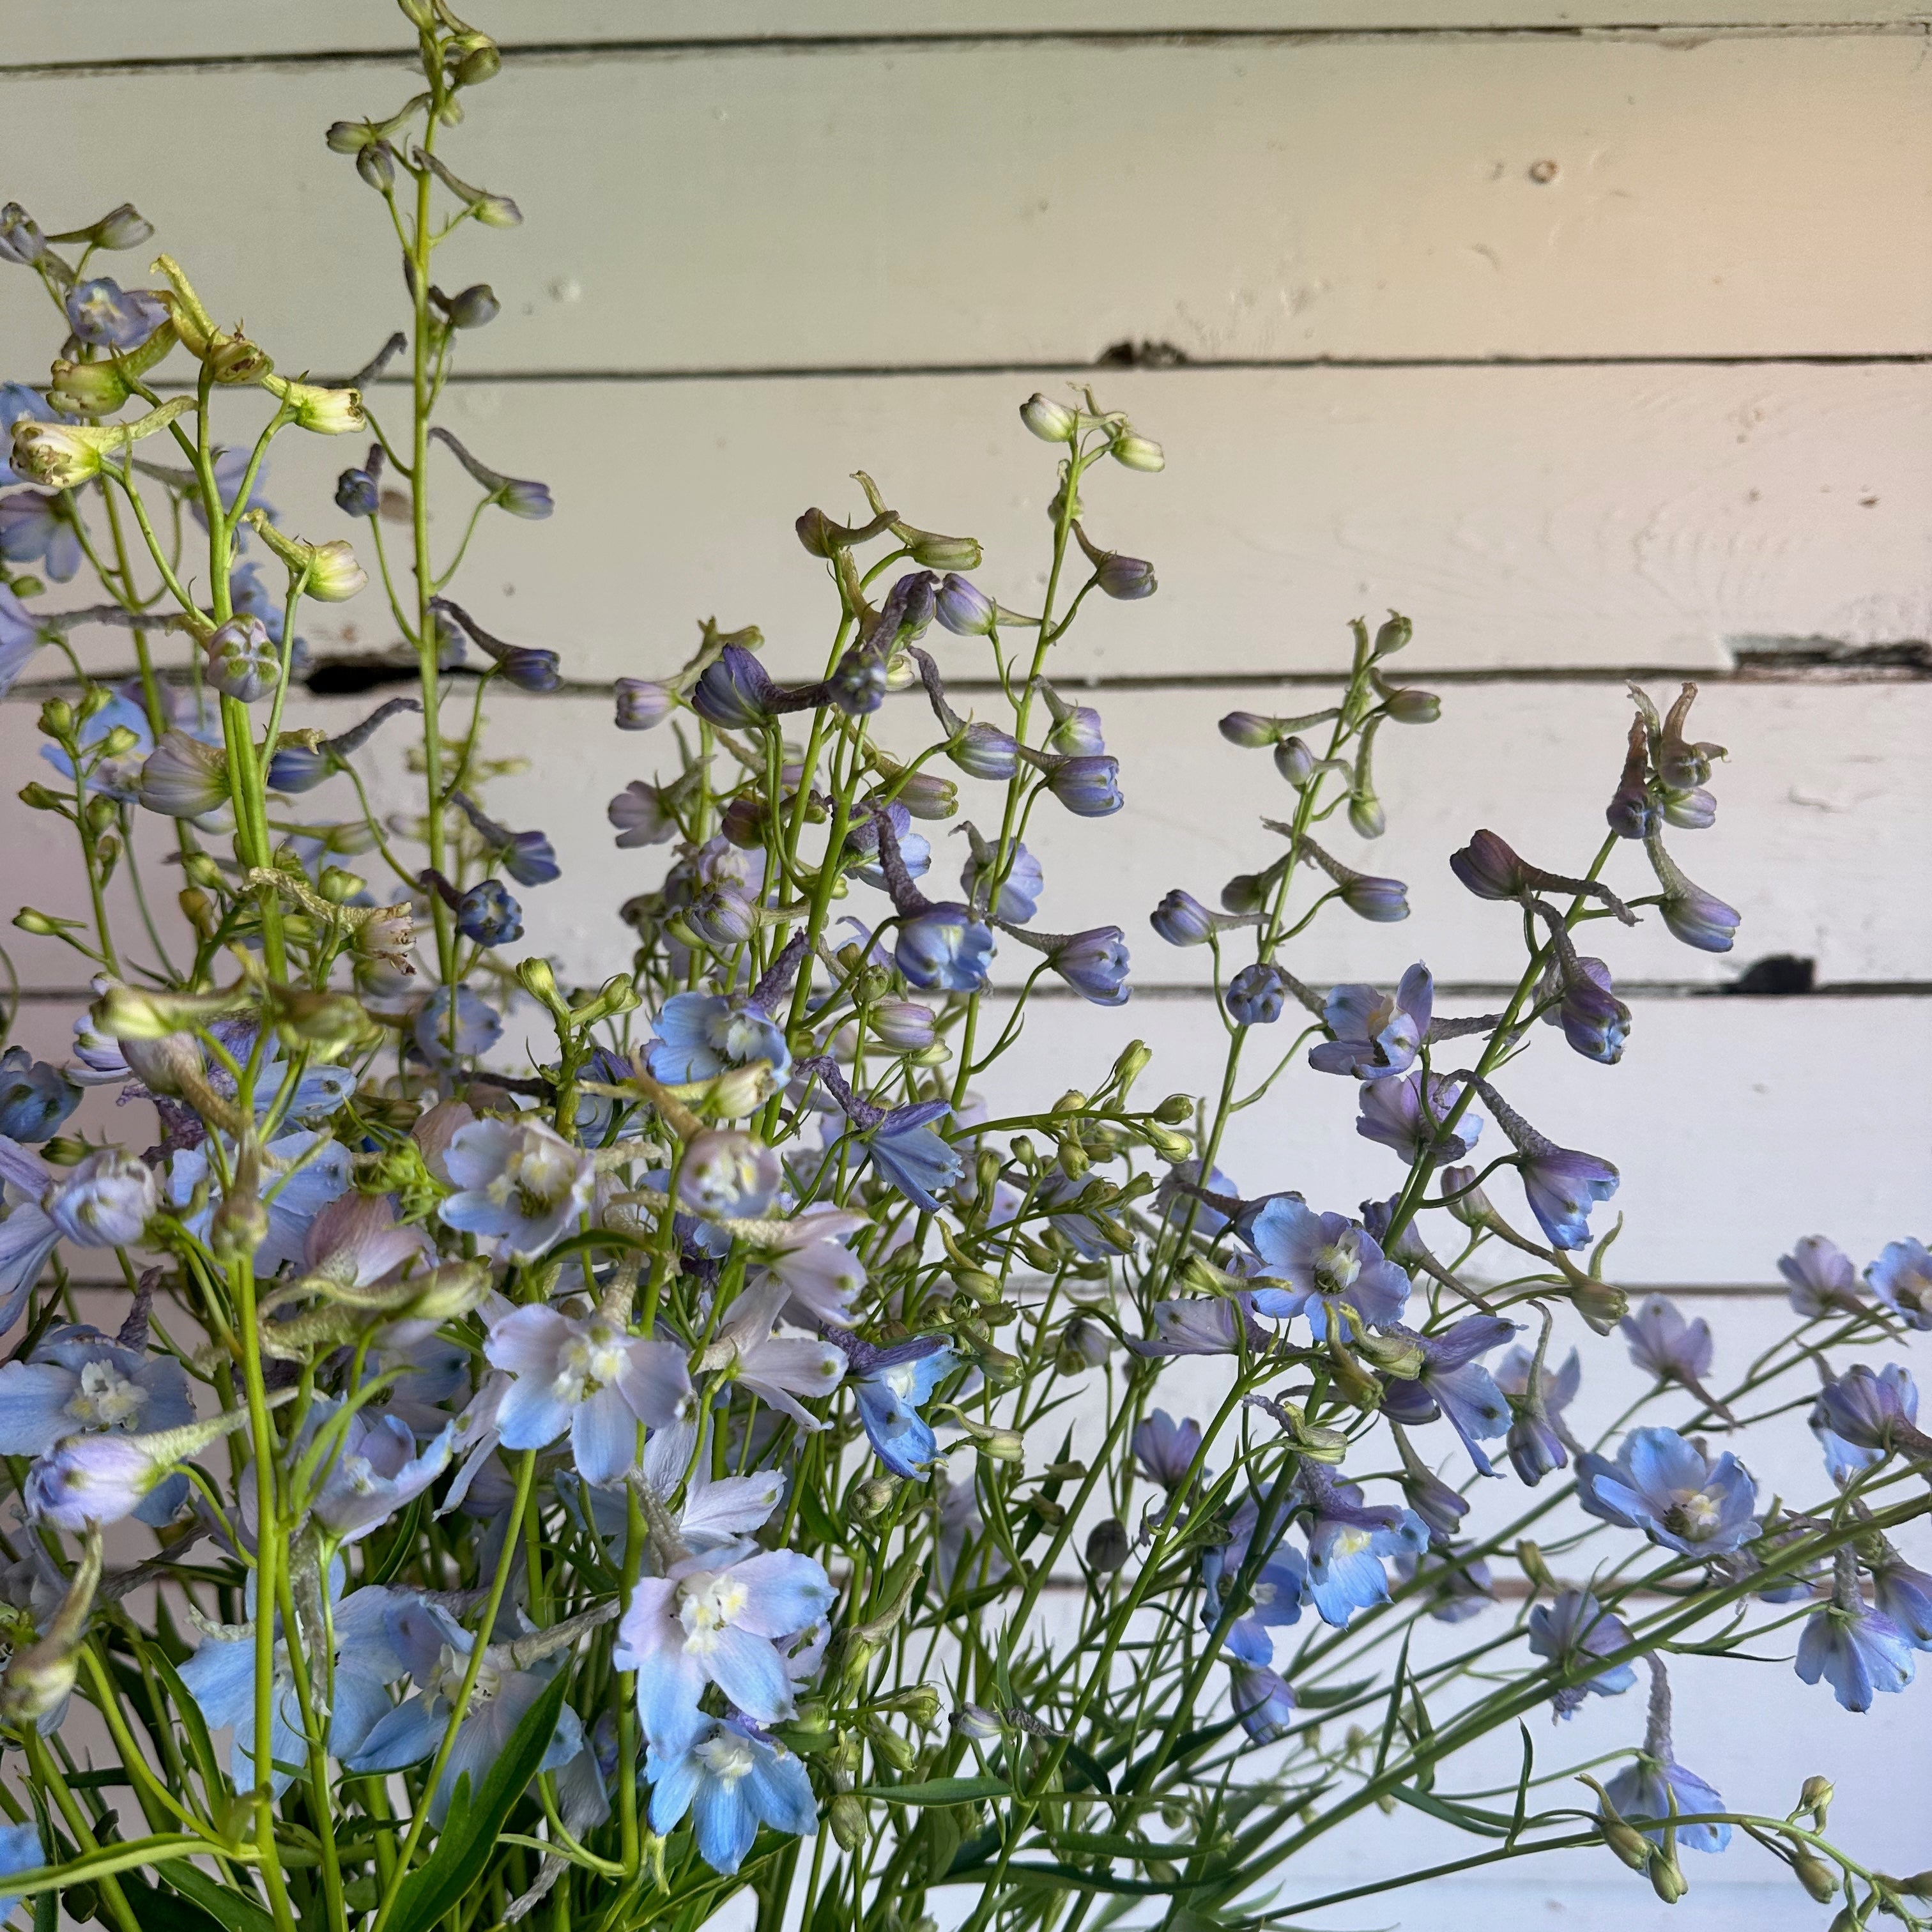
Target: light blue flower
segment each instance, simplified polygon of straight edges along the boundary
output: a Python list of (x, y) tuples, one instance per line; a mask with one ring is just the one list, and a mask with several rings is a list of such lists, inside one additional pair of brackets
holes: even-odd
[(1336, 1213), (1316, 1214), (1300, 1202), (1284, 1195), (1268, 1200), (1242, 1231), (1265, 1272), (1252, 1299), (1259, 1314), (1285, 1318), (1305, 1313), (1318, 1342), (1342, 1324), (1339, 1306), (1346, 1303), (1370, 1326), (1400, 1321), (1412, 1289), (1408, 1276), (1384, 1257), (1379, 1245), (1361, 1225)]
[(488, 1052), (501, 1038), (503, 1029), (501, 1017), (478, 994), (466, 986), (456, 989), (454, 1027), (450, 1018), (451, 998), (448, 987), (436, 988), (418, 1012), (411, 1029), (413, 1042), (430, 1066), (446, 1071), (459, 1060), (472, 1059)]
[(812, 1835), (818, 1828), (817, 1807), (808, 1776), (800, 1760), (746, 1721), (713, 1719), (680, 1750), (652, 1747), (646, 1754), (645, 1774), (653, 1786), (650, 1807), (650, 1828), (662, 1837), (690, 1813), (700, 1856), (716, 1871), (734, 1875), (754, 1842), (760, 1823), (793, 1835)]
[(1336, 1628), (1346, 1628), (1355, 1611), (1388, 1600), (1387, 1580), (1381, 1558), (1406, 1552), (1420, 1556), (1429, 1543), (1427, 1528), (1413, 1510), (1390, 1504), (1367, 1505), (1358, 1485), (1336, 1480), (1318, 1465), (1304, 1462), (1298, 1480), (1313, 1520), (1309, 1534), (1309, 1594), (1324, 1620)]
[(937, 1451), (933, 1428), (919, 1412), (955, 1364), (952, 1349), (938, 1336), (922, 1336), (881, 1349), (844, 1330), (832, 1330), (830, 1337), (847, 1354), (850, 1379), (866, 1432), (880, 1460), (897, 1474), (913, 1480), (923, 1479)]
[(25, 1047), (14, 1046), (0, 1054), (0, 1136), (23, 1144), (43, 1142), (53, 1136), (80, 1102), (81, 1091), (58, 1066), (37, 1061)]
[(61, 497), (34, 490), (25, 490), (0, 498), (0, 556), (16, 565), (42, 561), (48, 577), (59, 583), (71, 580), (80, 568), (83, 556), (78, 531)]
[[(409, 1423), (394, 1414), (364, 1408), (352, 1416), (314, 1504), (315, 1516), (336, 1540), (346, 1544), (365, 1536), (429, 1487), (448, 1465), (455, 1438), (453, 1418), (419, 1454)], [(320, 1426), (338, 1406), (326, 1399), (317, 1401), (312, 1412)]]
[[(331, 1754), (348, 1762), (390, 1708), (387, 1684), (406, 1672), (386, 1634), (386, 1622), (399, 1592), (368, 1587), (333, 1601), (330, 1620), (336, 1652), (328, 1743)], [(231, 1766), (237, 1787), (251, 1790), (258, 1781), (254, 1763), (256, 1648), (252, 1625), (241, 1625), (206, 1636), (195, 1654), (179, 1666), (179, 1674), (209, 1728), (233, 1727)], [(272, 1677), (271, 1786), (278, 1796), (288, 1784), (308, 1754), (288, 1646), (278, 1616)], [(341, 1587), (340, 1564), (331, 1565), (329, 1585), (332, 1599)], [(248, 1584), (248, 1607), (255, 1608), (253, 1573)], [(305, 1648), (313, 1652), (320, 1640), (311, 1633)]]
[(1903, 1691), (1916, 1674), (1912, 1643), (1904, 1631), (1888, 1616), (1852, 1598), (1820, 1606), (1806, 1622), (1794, 1665), (1798, 1678), (1808, 1684), (1827, 1681), (1841, 1706), (1857, 1713), (1868, 1710), (1876, 1693)]
[[(302, 1260), (308, 1225), (324, 1206), (348, 1190), (352, 1160), (346, 1148), (311, 1130), (298, 1130), (269, 1142), (262, 1150), (262, 1197), (267, 1208), (268, 1229), (253, 1258), (260, 1277), (272, 1276), (286, 1262)], [(211, 1175), (208, 1152), (205, 1145), (176, 1151), (170, 1162), (166, 1198), (178, 1209), (187, 1207), (198, 1184), (210, 1182), (210, 1196), (185, 1224), (200, 1240), (207, 1240), (220, 1188)]]
[(1881, 1302), (1918, 1330), (1932, 1330), (1932, 1252), (1917, 1238), (1908, 1238), (1889, 1244), (1866, 1270), (1866, 1280)]
[[(64, 1438), (107, 1431), (139, 1435), (183, 1426), (195, 1419), (185, 1372), (171, 1356), (145, 1356), (85, 1328), (55, 1330), (28, 1358), (0, 1366), (0, 1454), (33, 1458), (46, 1456)], [(154, 1526), (170, 1521), (188, 1492), (188, 1478), (181, 1474), (170, 1477), (144, 1498), (134, 1512), (139, 1520)]]
[(659, 1752), (682, 1756), (713, 1722), (699, 1708), (706, 1685), (714, 1683), (736, 1709), (762, 1725), (788, 1720), (795, 1711), (791, 1662), (794, 1652), (813, 1648), (836, 1594), (820, 1563), (798, 1552), (740, 1544), (722, 1551), (694, 1555), (672, 1564), (668, 1576), (640, 1580), (621, 1622), (612, 1664), (620, 1671), (636, 1671), (639, 1712), (646, 1738)]
[(8, 692), (37, 652), (50, 640), (50, 633), (44, 632), (16, 593), (4, 584), (0, 584), (0, 698)]
[[(1273, 1642), (1269, 1628), (1295, 1624), (1310, 1594), (1309, 1568), (1298, 1550), (1282, 1545), (1274, 1550), (1253, 1579), (1248, 1607), (1229, 1625), (1223, 1640), (1231, 1658), (1245, 1666), (1265, 1666), (1273, 1660)], [(1259, 1514), (1256, 1499), (1250, 1495), (1228, 1520), (1227, 1539), (1204, 1550), (1201, 1565), (1203, 1623), (1211, 1630), (1223, 1616), (1222, 1582), (1236, 1575), (1248, 1561)]]
[[(409, 1676), (417, 1694), (380, 1716), (356, 1743), (338, 1750), (346, 1767), (358, 1774), (398, 1771), (431, 1756), (440, 1748), (478, 1640), (441, 1606), (400, 1591), (389, 1591), (379, 1628), (369, 1636), (368, 1664), (396, 1678)], [(483, 1694), (472, 1697), (429, 1804), (430, 1822), (440, 1826), (461, 1778), (466, 1775), (472, 1794), (480, 1789), (491, 1767), (503, 1755), (520, 1721), (535, 1704), (564, 1658), (554, 1654), (536, 1668), (518, 1668), (508, 1644), (488, 1646), (477, 1682)], [(578, 1755), (584, 1741), (576, 1712), (566, 1704), (539, 1765), (539, 1772), (559, 1770)]]
[[(1579, 1659), (1600, 1658), (1630, 1647), (1634, 1641), (1628, 1628), (1615, 1614), (1603, 1609), (1591, 1592), (1566, 1588), (1550, 1604), (1535, 1606), (1529, 1618), (1529, 1647), (1533, 1653), (1549, 1660), (1557, 1675), (1571, 1675)], [(1591, 1694), (1606, 1697), (1621, 1694), (1634, 1684), (1636, 1676), (1632, 1664), (1624, 1663), (1610, 1666), (1580, 1682), (1560, 1686), (1552, 1693), (1552, 1703), (1558, 1717), (1570, 1718)]]
[(1872, 1570), (1876, 1606), (1896, 1624), (1912, 1648), (1922, 1651), (1932, 1651), (1932, 1577), (1905, 1563), (1888, 1543), (1882, 1540), (1882, 1553)]
[(132, 349), (143, 342), (166, 320), (168, 310), (152, 292), (140, 290), (124, 291), (112, 278), (102, 276), (79, 283), (66, 291), (64, 305), (74, 334), (86, 344), (121, 350)]
[[(0, 1883), (8, 1877), (44, 1867), (48, 1862), (42, 1844), (38, 1825), (30, 1821), (16, 1824), (0, 1822)], [(20, 1900), (16, 1896), (0, 1896), (0, 1921), (9, 1916)]]
[[(1010, 924), (1025, 924), (1034, 916), (1044, 886), (1043, 868), (1036, 856), (1022, 842), (1014, 846), (1006, 874), (1001, 883), (993, 914)], [(986, 895), (980, 889), (997, 856), (970, 824), (961, 828), (968, 832), (970, 849), (962, 869), (961, 887), (969, 902), (983, 914)]]
[(936, 1191), (960, 1180), (964, 1173), (964, 1157), (934, 1131), (932, 1124), (951, 1114), (950, 1102), (931, 1100), (893, 1108), (866, 1136), (864, 1143), (875, 1168), (884, 1179), (926, 1214), (940, 1212)]
[(1855, 1312), (1864, 1306), (1857, 1290), (1857, 1271), (1850, 1258), (1826, 1237), (1811, 1234), (1795, 1242), (1792, 1252), (1780, 1258), (1777, 1265), (1789, 1286), (1788, 1298), (1793, 1310), (1810, 1319), (1822, 1316), (1834, 1309)]
[(1372, 1080), (1404, 1072), (1412, 1065), (1428, 1032), (1432, 1009), (1432, 979), (1426, 966), (1418, 963), (1406, 970), (1395, 994), (1388, 995), (1364, 983), (1338, 986), (1328, 994), (1323, 1016), (1332, 1037), (1310, 1050), (1308, 1064), (1317, 1070), (1351, 1075), (1362, 1080)]
[[(1612, 1779), (1606, 1790), (1618, 1814), (1628, 1819), (1668, 1819), (1672, 1796), (1678, 1816), (1693, 1818), (1721, 1812), (1726, 1808), (1720, 1794), (1708, 1783), (1671, 1760), (1661, 1760), (1642, 1756)], [(1678, 1847), (1716, 1853), (1725, 1850), (1732, 1831), (1728, 1822), (1677, 1826), (1675, 1840)], [(1666, 1828), (1662, 1823), (1646, 1828), (1645, 1835), (1661, 1846)]]
[(1592, 1514), (1615, 1523), (1640, 1528), (1661, 1546), (1696, 1557), (1729, 1555), (1759, 1534), (1760, 1526), (1754, 1518), (1755, 1484), (1741, 1462), (1727, 1450), (1714, 1462), (1673, 1429), (1646, 1426), (1627, 1436), (1614, 1465), (1594, 1454), (1579, 1460), (1578, 1498)]
[(1414, 1426), (1446, 1416), (1460, 1438), (1479, 1472), (1486, 1477), (1495, 1472), (1480, 1443), (1506, 1435), (1510, 1425), (1510, 1407), (1478, 1356), (1501, 1346), (1516, 1331), (1515, 1324), (1501, 1318), (1474, 1314), (1456, 1322), (1442, 1334), (1426, 1336), (1390, 1324), (1388, 1332), (1415, 1342), (1424, 1354), (1420, 1376), (1411, 1378), (1390, 1377), (1385, 1381), (1383, 1409), (1391, 1419)]
[(1859, 1363), (1824, 1386), (1813, 1409), (1810, 1423), (1826, 1454), (1828, 1471), (1834, 1481), (1842, 1484), (1895, 1450), (1913, 1450), (1917, 1444), (1918, 1390), (1910, 1370), (1900, 1364), (1890, 1364), (1876, 1372)]
[(646, 1066), (654, 1079), (676, 1085), (712, 1078), (728, 1069), (761, 1060), (770, 1063), (775, 1078), (782, 1082), (789, 1075), (792, 1059), (784, 1030), (768, 1013), (746, 1001), (734, 1001), (720, 994), (690, 992), (673, 995), (666, 1002), (656, 1021), (654, 1038), (646, 1050)]
[(1259, 1744), (1274, 1743), (1286, 1736), (1293, 1724), (1295, 1702), (1291, 1687), (1272, 1668), (1231, 1660), (1230, 1693), (1232, 1706), (1252, 1741)]

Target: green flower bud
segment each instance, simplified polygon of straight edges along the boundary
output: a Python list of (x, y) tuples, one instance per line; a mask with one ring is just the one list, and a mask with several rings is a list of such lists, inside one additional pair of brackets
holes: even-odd
[(40, 422), (23, 416), (14, 424), (11, 466), (26, 479), (53, 490), (74, 488), (98, 475), (108, 458), (123, 456), (134, 442), (155, 434), (196, 406), (192, 399), (179, 396), (130, 424), (101, 426)]
[(1109, 1517), (1095, 1526), (1088, 1538), (1085, 1558), (1090, 1568), (1102, 1574), (1113, 1574), (1124, 1567), (1131, 1550), (1130, 1538), (1125, 1526), (1118, 1519)]
[(264, 386), (294, 412), (293, 419), (297, 427), (324, 435), (362, 432), (368, 428), (360, 393), (352, 388), (330, 388), (286, 380), (271, 375), (264, 377)]
[(1837, 1894), (1839, 1884), (1836, 1872), (1808, 1848), (1800, 1846), (1795, 1852), (1792, 1861), (1793, 1871), (1810, 1898), (1817, 1903), (1828, 1902)]
[(868, 1812), (865, 1802), (849, 1793), (842, 1793), (834, 1797), (828, 1809), (828, 1822), (835, 1839), (842, 1850), (851, 1853), (863, 1846), (868, 1834)]
[(1165, 467), (1164, 453), (1158, 443), (1124, 428), (1114, 436), (1108, 452), (1115, 460), (1131, 470), (1148, 472), (1159, 472)]
[(1390, 655), (1405, 647), (1412, 639), (1412, 626), (1409, 620), (1391, 610), (1388, 620), (1376, 631), (1372, 656), (1378, 658)]
[(1822, 1776), (1816, 1774), (1807, 1778), (1800, 1792), (1799, 1810), (1811, 1813), (1820, 1830), (1825, 1829), (1829, 1807), (1836, 1793), (1832, 1780)]
[(1676, 1904), (1688, 1892), (1688, 1882), (1674, 1856), (1660, 1852), (1652, 1859), (1648, 1874), (1655, 1894), (1666, 1904)]
[(1064, 403), (1056, 403), (1047, 397), (1035, 394), (1020, 404), (1020, 420), (1043, 442), (1071, 442), (1081, 419)]

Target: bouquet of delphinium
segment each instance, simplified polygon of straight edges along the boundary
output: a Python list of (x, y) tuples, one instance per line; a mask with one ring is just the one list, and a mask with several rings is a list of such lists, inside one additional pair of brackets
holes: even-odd
[[(1405, 887), (1348, 860), (1384, 829), (1373, 760), (1438, 701), (1391, 681), (1409, 626), (1360, 625), (1330, 698), (1304, 716), (1222, 721), (1230, 746), (1268, 754), (1281, 776), (1254, 871), (1227, 882), (1215, 909), (1183, 890), (1154, 912), (1167, 944), (1210, 950), (1226, 1052), (1215, 1068), (1161, 1066), (1128, 1043), (1081, 1091), (1030, 1092), (1014, 1051), (1042, 980), (1104, 1007), (1128, 998), (1120, 928), (1048, 931), (1052, 882), (1026, 843), (1036, 813), (1099, 818), (1122, 806), (1122, 774), (1091, 708), (1051, 681), (1055, 647), (1094, 596), (1130, 602), (1155, 590), (1152, 568), (1099, 535), (1119, 471), (1157, 471), (1162, 456), (1124, 418), (1079, 392), (1020, 410), (1058, 465), (1044, 592), (1022, 613), (994, 591), (979, 546), (917, 526), (860, 478), (866, 504), (844, 521), (815, 508), (797, 520), (826, 595), (822, 677), (784, 683), (755, 632), (707, 627), (681, 668), (620, 680), (617, 728), (663, 749), (610, 804), (617, 843), (659, 881), (623, 905), (632, 969), (590, 988), (523, 950), (523, 897), (558, 874), (549, 840), (492, 815), (484, 705), (557, 685), (558, 655), (490, 635), (454, 597), (461, 557), (493, 519), (548, 517), (543, 484), (497, 472), (434, 418), (465, 338), (497, 309), (488, 286), (446, 293), (438, 244), (464, 224), (519, 219), (445, 158), (492, 42), (440, 1), (410, 0), (420, 91), (326, 134), (401, 242), (409, 328), (346, 382), (279, 372), (301, 344), (262, 345), (226, 326), (245, 290), (122, 286), (103, 257), (149, 242), (132, 207), (50, 234), (16, 205), (0, 214), (16, 292), (44, 292), (64, 340), (46, 384), (5, 390), (14, 487), (0, 498), (0, 683), (44, 682), (44, 763), (23, 808), (66, 821), (80, 860), (64, 902), (15, 922), (86, 962), (97, 992), (62, 1066), (8, 1051), (0, 1081), (0, 1886), (48, 1932), (58, 1902), (116, 1932), (697, 1927), (737, 1892), (762, 1929), (1289, 1923), (1298, 1912), (1415, 1882), (1399, 1868), (1340, 1894), (1300, 1877), (1324, 1834), (1401, 1804), (1468, 1834), (1468, 1870), (1569, 1846), (1613, 1853), (1666, 1901), (1688, 1864), (1748, 1835), (1844, 1925), (1927, 1924), (1932, 1878), (1886, 1876), (1828, 1837), (1822, 1776), (1798, 1791), (1721, 1796), (1678, 1760), (1670, 1672), (1683, 1652), (1798, 1672), (1863, 1711), (1932, 1646), (1932, 1586), (1892, 1539), (1926, 1510), (1931, 1442), (1897, 1354), (1932, 1324), (1932, 1256), (1915, 1240), (1888, 1246), (1862, 1274), (1822, 1238), (1781, 1263), (1798, 1318), (1730, 1387), (1712, 1386), (1712, 1336), (1660, 1300), (1632, 1312), (1607, 1275), (1609, 1159), (1546, 1138), (1506, 1096), (1532, 1045), (1613, 1064), (1630, 1017), (1586, 936), (1660, 920), (1685, 944), (1728, 948), (1737, 917), (1666, 848), (1714, 812), (1688, 688), (1664, 710), (1637, 692), (1620, 776), (1606, 746), (1606, 836), (1574, 877), (1475, 829), (1449, 861), (1524, 962), (1502, 1010), (1436, 1012), (1414, 966), (1393, 991), (1296, 977), (1294, 943), (1317, 916), (1406, 916)], [(1354, 1214), (1303, 1198), (1291, 1172), (1235, 1181), (1217, 1165), (1231, 1120), (1292, 1077), (1356, 1082), (1365, 1192)], [(345, 730), (299, 724), (304, 606), (356, 596), (383, 607), (407, 648), (416, 695), (389, 698)], [(1565, 1413), (1587, 1369), (1552, 1328), (1580, 1315), (1607, 1350), (1626, 1346), (1650, 1384), (1610, 1436), (1586, 1442)], [(279, 516), (259, 498), (271, 444), (290, 433), (355, 439), (334, 506)], [(1822, 1460), (1802, 1498), (1774, 1498), (1749, 1469), (1742, 1432), (1814, 1432)], [(1624, 1698), (1621, 1742), (1580, 1764), (1549, 1720)], [(366, 761), (413, 734), (417, 802), (378, 813)], [(144, 1148), (79, 1132), (77, 1103), (99, 1086), (147, 1104), (100, 1119), (158, 1137)], [(93, 675), (74, 646), (83, 626), (131, 646), (133, 675)], [(1520, 1769), (1472, 1792), (1457, 1781), (1499, 1742)], [(431, 490), (454, 487), (460, 541), (432, 542)]]

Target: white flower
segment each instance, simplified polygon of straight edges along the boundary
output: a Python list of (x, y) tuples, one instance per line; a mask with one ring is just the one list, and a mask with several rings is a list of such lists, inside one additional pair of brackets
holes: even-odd
[(462, 1126), (450, 1140), (444, 1159), (451, 1179), (460, 1191), (442, 1202), (439, 1212), (446, 1224), (477, 1236), (498, 1259), (520, 1262), (533, 1259), (554, 1245), (590, 1205), (596, 1178), (592, 1159), (540, 1120), (484, 1118)]

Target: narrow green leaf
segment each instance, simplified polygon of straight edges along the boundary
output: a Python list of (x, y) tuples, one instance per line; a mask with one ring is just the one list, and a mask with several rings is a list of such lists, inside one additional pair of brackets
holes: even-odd
[(203, 1910), (229, 1932), (274, 1932), (274, 1920), (270, 1912), (256, 1901), (226, 1886), (184, 1860), (166, 1868), (164, 1874), (168, 1883)]
[(131, 1911), (143, 1932), (223, 1932), (220, 1923), (196, 1904), (152, 1884), (136, 1873), (124, 1874), (119, 1882)]
[(532, 1780), (556, 1730), (567, 1687), (567, 1672), (560, 1670), (520, 1720), (502, 1753), (490, 1766), (480, 1790), (464, 1802), (463, 1790), (456, 1794), (430, 1858), (404, 1880), (388, 1923), (391, 1932), (427, 1932), (462, 1899), (484, 1871), (494, 1852), (495, 1841), (513, 1806)]
[(899, 1785), (867, 1786), (856, 1794), (864, 1798), (914, 1807), (955, 1804), (980, 1800), (1002, 1798), (1012, 1796), (1011, 1787), (1003, 1779), (982, 1777), (953, 1777)]
[(1295, 1687), (1295, 1700), (1298, 1707), (1310, 1709), (1326, 1708), (1352, 1701), (1373, 1685), (1374, 1678), (1366, 1678), (1346, 1684), (1324, 1687)]

